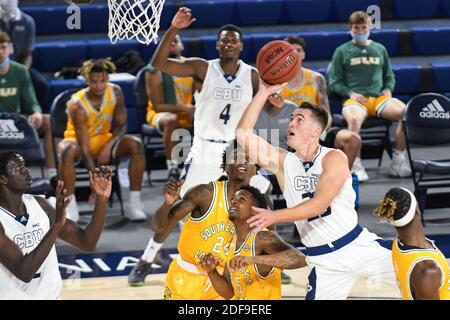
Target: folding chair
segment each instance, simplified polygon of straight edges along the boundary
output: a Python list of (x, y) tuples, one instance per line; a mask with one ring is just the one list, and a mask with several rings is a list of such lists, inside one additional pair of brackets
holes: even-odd
[[(53, 143), (55, 158), (57, 154), (55, 138), (64, 139), (64, 132), (66, 128), (67, 120), (67, 109), (66, 105), (73, 93), (74, 93), (80, 89), (69, 89), (59, 94), (54, 100), (51, 107), (50, 112), (53, 136), (54, 138)], [(117, 159), (113, 159), (110, 164), (113, 168), (112, 183), (112, 192), (109, 203), (111, 208), (113, 201), (113, 193), (117, 195), (119, 201), (122, 217), (124, 214), (124, 210), (120, 183), (118, 177), (118, 168), (119, 162)], [(81, 161), (76, 168), (76, 178), (78, 182), (85, 181), (89, 181), (89, 176), (87, 170)], [(56, 163), (58, 163), (58, 159), (56, 159)]]
[[(415, 195), (418, 200), (420, 210), (422, 214), (422, 223), (425, 224), (424, 215), (425, 209), (429, 209), (446, 207), (450, 207), (450, 192), (445, 190), (450, 187), (450, 99), (442, 95), (435, 93), (425, 93), (413, 97), (408, 103), (403, 119), (407, 150), (410, 162), (415, 190), (414, 191)], [(436, 147), (439, 147), (444, 153), (443, 159), (433, 159), (436, 152)], [(428, 193), (432, 189), (437, 189), (439, 192)], [(429, 150), (432, 145), (434, 148), (434, 152)]]
[(23, 156), (27, 166), (33, 165), (41, 167), (41, 177), (34, 177), (32, 183), (29, 193), (50, 196), (53, 192), (50, 181), (44, 177), (45, 156), (41, 146), (37, 131), (28, 122), (27, 118), (22, 115), (14, 113), (1, 113), (0, 114), (0, 151), (13, 151)]

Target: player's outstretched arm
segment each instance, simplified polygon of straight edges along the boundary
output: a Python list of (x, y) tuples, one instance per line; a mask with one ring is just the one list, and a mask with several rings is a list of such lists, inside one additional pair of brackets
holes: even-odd
[(323, 158), (322, 163), (323, 171), (320, 177), (313, 197), (294, 207), (272, 211), (262, 208), (253, 208), (256, 214), (247, 220), (251, 227), (255, 227), (259, 231), (266, 227), (277, 223), (298, 221), (318, 216), (326, 212), (333, 200), (342, 188), (346, 180), (350, 175), (348, 167), (348, 161), (346, 156), (341, 150), (332, 150)]
[(441, 285), (442, 274), (440, 269), (433, 261), (429, 260), (425, 260), (418, 263), (414, 268), (411, 274), (410, 281), (411, 290), (414, 294), (415, 300), (440, 300), (439, 289)]
[(38, 245), (34, 250), (24, 256), (22, 250), (17, 246), (15, 242), (8, 238), (2, 225), (0, 223), (0, 263), (5, 267), (20, 280), (27, 283), (30, 282), (37, 271), (48, 256), (56, 239), (60, 233), (66, 221), (65, 214), (65, 209), (70, 202), (70, 199), (64, 199), (66, 192), (63, 188), (63, 183), (59, 181), (56, 189), (56, 193), (62, 195), (57, 198), (56, 207), (57, 208), (50, 228)]
[[(103, 229), (107, 207), (107, 203), (111, 193), (112, 184), (111, 179), (112, 171), (110, 167), (106, 166), (100, 166), (90, 173), (90, 184), (92, 192), (95, 194), (95, 206), (91, 220), (85, 228), (80, 227), (78, 224), (67, 218), (59, 235), (60, 238), (70, 244), (83, 251), (94, 251), (95, 249)], [(58, 208), (54, 209), (46, 200), (40, 197), (36, 197), (43, 210), (47, 213), (51, 221), (56, 221), (58, 214), (57, 212)], [(65, 198), (65, 188), (63, 193), (59, 192), (56, 193), (57, 202)], [(62, 185), (62, 189), (64, 186), (63, 181), (59, 181)]]
[(179, 30), (189, 27), (195, 20), (192, 16), (190, 8), (180, 7), (173, 19), (171, 25), (163, 37), (154, 54), (151, 61), (151, 65), (155, 68), (169, 74), (184, 77), (191, 76), (203, 80), (205, 77), (208, 64), (206, 60), (199, 58), (190, 58), (183, 61), (169, 58), (170, 48), (172, 42)]
[(217, 266), (219, 263), (218, 259), (214, 257), (211, 253), (207, 253), (207, 254), (200, 258), (199, 265), (201, 267), (206, 271), (211, 282), (216, 292), (225, 299), (229, 299), (233, 298), (234, 294), (234, 290), (231, 281), (229, 273), (227, 267), (225, 267), (224, 274), (220, 275), (217, 271)]
[(245, 267), (251, 264), (264, 265), (264, 266), (275, 267), (283, 269), (293, 269), (305, 267), (306, 263), (305, 256), (298, 250), (284, 241), (275, 233), (271, 231), (262, 231), (257, 234), (256, 243), (257, 252), (258, 251), (262, 253), (252, 257), (238, 256), (233, 257), (230, 261), (230, 268), (240, 268)]
[(282, 85), (269, 86), (261, 78), (259, 81), (259, 90), (244, 112), (240, 120), (236, 129), (236, 137), (239, 143), (252, 160), (256, 161), (259, 165), (275, 173), (282, 167), (282, 164), (287, 153), (286, 151), (273, 146), (264, 139), (252, 132), (261, 111), (269, 96), (282, 89)]

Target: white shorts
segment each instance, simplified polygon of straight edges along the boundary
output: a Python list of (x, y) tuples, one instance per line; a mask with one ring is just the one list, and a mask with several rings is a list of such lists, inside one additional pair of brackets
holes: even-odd
[(383, 282), (389, 284), (398, 291), (393, 265), (391, 248), (387, 246), (387, 242), (364, 228), (360, 235), (350, 243), (336, 251), (321, 255), (306, 257), (309, 270), (308, 282), (306, 300), (337, 300), (346, 299), (359, 277), (367, 278), (367, 290), (374, 290)]

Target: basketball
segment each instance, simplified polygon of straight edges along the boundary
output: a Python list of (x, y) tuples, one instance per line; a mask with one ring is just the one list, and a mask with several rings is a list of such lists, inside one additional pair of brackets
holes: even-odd
[(269, 84), (273, 85), (276, 84), (281, 84), (290, 80), (294, 77), (299, 65), (300, 56), (294, 47), (288, 42), (280, 40), (275, 40), (264, 45), (260, 50), (257, 56), (256, 65), (262, 79)]

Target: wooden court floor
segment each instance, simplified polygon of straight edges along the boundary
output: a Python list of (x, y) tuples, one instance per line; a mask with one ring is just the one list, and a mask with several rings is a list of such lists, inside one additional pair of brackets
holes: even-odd
[[(77, 300), (140, 300), (144, 299), (159, 300), (163, 297), (165, 274), (154, 274), (147, 276), (145, 285), (141, 287), (129, 287), (126, 276), (79, 279), (69, 279), (63, 281), (62, 299)], [(350, 295), (349, 299), (368, 299), (372, 300), (383, 299), (399, 299), (400, 297), (397, 289), (382, 283), (375, 285), (364, 279), (359, 279), (355, 285)], [(306, 292), (307, 274), (307, 268), (292, 270), (284, 270), (292, 279), (292, 283), (287, 285), (282, 285), (282, 299), (298, 299), (303, 300)]]

